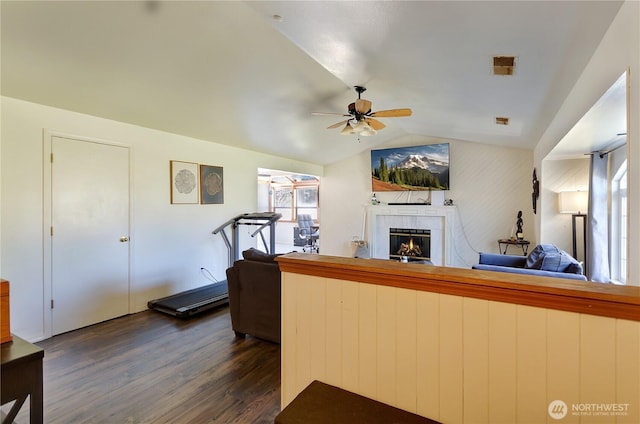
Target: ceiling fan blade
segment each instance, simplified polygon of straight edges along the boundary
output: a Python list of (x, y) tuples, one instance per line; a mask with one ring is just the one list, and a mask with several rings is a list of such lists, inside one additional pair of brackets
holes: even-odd
[(371, 118), (365, 118), (365, 122), (372, 128), (377, 131), (382, 129), (386, 127), (386, 125), (379, 121), (375, 119)]
[(372, 102), (368, 100), (364, 99), (357, 99), (355, 103), (355, 108), (357, 112), (361, 114), (365, 114), (369, 112), (371, 109)]
[(410, 108), (402, 108), (400, 109), (396, 109), (386, 110), (374, 112), (367, 116), (376, 117), (400, 117), (411, 116), (412, 112)]
[(352, 115), (342, 113), (334, 112), (311, 112), (312, 115), (325, 116), (350, 116)]
[(346, 123), (348, 123), (349, 120), (343, 120), (345, 121), (341, 121), (326, 128), (328, 129), (332, 129), (337, 128), (341, 126)]

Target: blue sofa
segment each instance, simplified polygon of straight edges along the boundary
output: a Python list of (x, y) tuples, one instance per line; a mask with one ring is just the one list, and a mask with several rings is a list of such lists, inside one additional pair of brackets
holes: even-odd
[(584, 281), (588, 279), (584, 276), (582, 265), (575, 259), (566, 252), (552, 245), (541, 244), (535, 247), (528, 256), (508, 255), (489, 253), (480, 253), (479, 263), (472, 266), (473, 269), (514, 273), (521, 274), (573, 279)]

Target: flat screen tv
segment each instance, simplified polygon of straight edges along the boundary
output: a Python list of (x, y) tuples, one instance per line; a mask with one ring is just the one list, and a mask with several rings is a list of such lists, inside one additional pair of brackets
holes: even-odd
[(371, 150), (372, 192), (390, 191), (414, 191), (437, 190), (449, 190), (449, 143)]

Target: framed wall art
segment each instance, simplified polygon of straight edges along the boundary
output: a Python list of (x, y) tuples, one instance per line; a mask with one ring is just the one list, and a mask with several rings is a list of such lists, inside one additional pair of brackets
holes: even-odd
[(200, 165), (200, 194), (201, 192), (200, 200), (201, 204), (224, 204), (223, 168), (218, 166)]
[(170, 161), (170, 173), (171, 181), (170, 200), (172, 204), (196, 204), (199, 202), (198, 171), (198, 164), (189, 162), (175, 161)]

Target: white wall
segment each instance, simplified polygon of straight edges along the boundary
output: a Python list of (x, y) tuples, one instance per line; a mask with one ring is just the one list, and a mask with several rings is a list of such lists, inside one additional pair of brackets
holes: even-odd
[[(353, 253), (352, 237), (362, 237), (365, 206), (371, 198), (370, 157), (367, 152), (323, 169), (319, 166), (256, 153), (218, 144), (3, 97), (2, 102), (2, 206), (0, 275), (12, 282), (12, 331), (30, 340), (45, 338), (44, 317), (46, 300), (43, 295), (43, 131), (49, 130), (132, 145), (134, 190), (131, 267), (132, 312), (143, 310), (148, 300), (209, 283), (200, 273), (200, 267), (206, 267), (219, 279), (224, 279), (228, 253), (221, 238), (210, 235), (213, 229), (235, 215), (256, 210), (257, 189), (256, 174), (258, 166), (321, 176), (322, 253), (350, 257)], [(518, 210), (524, 211), (525, 236), (533, 241), (530, 190), (531, 152), (483, 145), (461, 141), (409, 136), (396, 140), (385, 147), (425, 144), (447, 141), (451, 144), (451, 174), (452, 188), (443, 196), (453, 198), (459, 212), (455, 246), (458, 266), (469, 267), (477, 261), (477, 251), (497, 251), (496, 238), (509, 236)], [(171, 159), (224, 166), (225, 205), (170, 205), (169, 200), (168, 164)], [(397, 194), (379, 193), (378, 197), (385, 202), (396, 200)], [(413, 194), (412, 200), (427, 196), (425, 192)], [(284, 234), (288, 241), (291, 231), (288, 227)]]
[[(517, 212), (522, 209), (525, 238), (535, 244), (531, 195), (532, 151), (499, 147), (463, 141), (419, 136), (405, 136), (376, 148), (399, 147), (446, 142), (450, 143), (450, 178), (451, 190), (444, 192), (444, 198), (453, 199), (458, 211), (454, 240), (455, 266), (468, 268), (478, 260), (478, 252), (498, 252), (497, 239), (509, 236), (516, 221)], [(355, 249), (352, 239), (362, 237), (366, 206), (370, 204), (372, 194), (370, 152), (366, 152), (338, 163), (326, 166), (320, 192), (321, 201), (322, 250), (325, 254), (351, 257)], [(377, 192), (377, 199), (383, 202), (407, 202), (407, 194)], [(428, 198), (428, 192), (414, 192), (410, 201), (415, 202)]]
[[(13, 332), (29, 340), (37, 340), (46, 337), (44, 325), (45, 304), (50, 300), (43, 298), (43, 244), (46, 240), (43, 231), (43, 131), (47, 130), (123, 143), (132, 146), (133, 164), (132, 168), (133, 192), (131, 242), (131, 313), (145, 309), (146, 301), (210, 283), (201, 275), (200, 268), (205, 266), (219, 279), (224, 279), (228, 258), (222, 238), (211, 234), (212, 230), (238, 214), (257, 211), (257, 168), (286, 169), (295, 172), (322, 175), (321, 166), (256, 153), (227, 146), (4, 97), (1, 101), (1, 200), (0, 275), (11, 282), (11, 323)], [(169, 191), (169, 160), (180, 160), (224, 167), (224, 205), (171, 205)]]
[[(640, 150), (640, 1), (629, 0), (624, 3), (578, 81), (556, 115), (553, 121), (544, 133), (534, 151), (534, 162), (536, 167), (540, 168), (543, 160), (550, 151), (626, 69), (630, 69), (629, 80), (629, 104), (627, 150), (628, 160), (629, 226), (629, 258), (640, 258), (640, 217)], [(640, 285), (640, 261), (629, 261), (628, 284)], [(538, 217), (536, 221), (536, 232), (540, 235), (541, 227), (547, 224)], [(544, 174), (540, 180), (543, 187), (549, 181)]]

